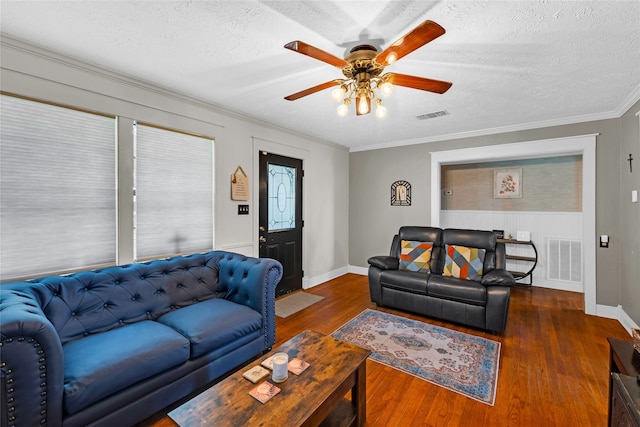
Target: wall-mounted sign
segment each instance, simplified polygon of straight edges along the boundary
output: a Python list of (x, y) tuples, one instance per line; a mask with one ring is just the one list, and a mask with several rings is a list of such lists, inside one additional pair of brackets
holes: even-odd
[(245, 201), (249, 200), (249, 181), (247, 175), (241, 166), (238, 166), (235, 171), (231, 176), (231, 200)]
[(391, 193), (390, 198), (392, 206), (411, 206), (411, 185), (409, 182), (402, 180), (398, 180), (391, 185)]

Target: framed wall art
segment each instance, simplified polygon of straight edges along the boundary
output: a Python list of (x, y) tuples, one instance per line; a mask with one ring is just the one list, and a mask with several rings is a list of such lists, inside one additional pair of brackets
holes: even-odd
[(494, 170), (494, 179), (493, 198), (522, 198), (522, 168), (516, 168), (512, 169), (508, 169)]
[(390, 196), (391, 206), (411, 206), (411, 185), (409, 182), (402, 180), (398, 180), (391, 185), (391, 194)]

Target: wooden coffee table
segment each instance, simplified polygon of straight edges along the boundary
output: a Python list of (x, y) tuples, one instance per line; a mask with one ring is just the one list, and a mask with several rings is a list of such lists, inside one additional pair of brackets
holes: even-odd
[[(168, 414), (180, 427), (198, 427), (207, 425), (234, 426), (316, 426), (320, 425), (363, 426), (366, 418), (366, 361), (370, 351), (308, 329), (256, 361), (256, 365), (268, 357), (280, 351), (288, 353), (290, 359), (297, 357), (309, 363), (310, 367), (299, 375), (289, 374), (287, 380), (281, 383), (273, 383), (270, 377), (265, 379), (281, 388), (281, 392), (263, 405), (248, 394), (256, 385), (243, 378), (242, 373), (255, 364), (248, 365)], [(350, 390), (351, 400), (345, 397)]]

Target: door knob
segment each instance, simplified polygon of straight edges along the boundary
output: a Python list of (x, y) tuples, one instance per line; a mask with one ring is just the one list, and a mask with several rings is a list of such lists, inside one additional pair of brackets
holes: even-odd
[(260, 236), (259, 239), (260, 242), (262, 243), (266, 243), (267, 241), (267, 240), (264, 236)]
[(265, 231), (265, 227), (264, 226), (260, 226), (259, 229), (259, 231), (263, 232)]

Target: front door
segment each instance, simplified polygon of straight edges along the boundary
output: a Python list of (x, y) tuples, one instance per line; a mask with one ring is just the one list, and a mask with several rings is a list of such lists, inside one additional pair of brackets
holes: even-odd
[(301, 289), (303, 273), (302, 268), (302, 179), (303, 175), (302, 160), (277, 155), (263, 151), (260, 153), (259, 172), (259, 256), (272, 258), (280, 261), (283, 266), (283, 277), (276, 289), (276, 297)]

